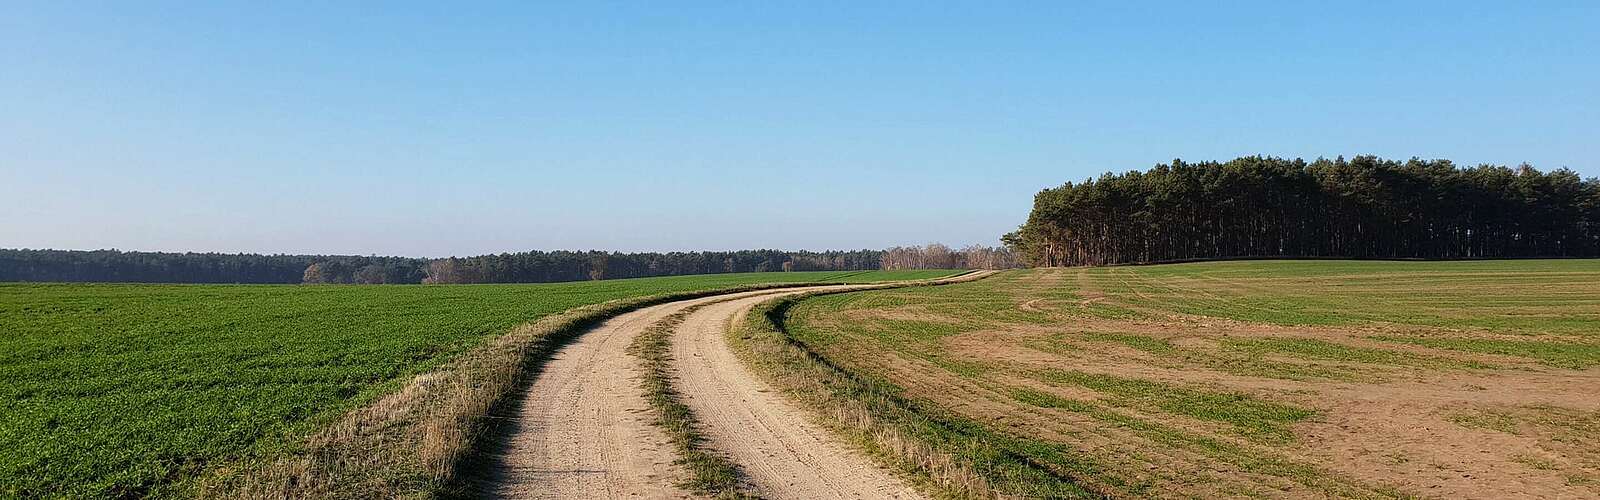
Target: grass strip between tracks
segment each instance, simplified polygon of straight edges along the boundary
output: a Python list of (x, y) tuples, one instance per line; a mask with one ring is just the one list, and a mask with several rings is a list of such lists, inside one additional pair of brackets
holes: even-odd
[(673, 375), (671, 350), (673, 334), (686, 318), (704, 306), (696, 305), (675, 313), (651, 326), (634, 340), (629, 349), (630, 353), (642, 359), (642, 386), (647, 400), (656, 413), (655, 424), (664, 430), (673, 444), (679, 457), (677, 462), (685, 467), (689, 475), (681, 485), (686, 488), (716, 498), (754, 498), (753, 493), (741, 490), (738, 468), (729, 459), (710, 450), (704, 445), (706, 438), (697, 428), (695, 416), (690, 408), (682, 402), (672, 383)]
[(517, 327), (462, 355), (440, 369), (415, 377), (402, 388), (346, 415), (310, 437), (297, 453), (211, 471), (198, 483), (196, 495), (206, 497), (253, 498), (420, 498), (472, 496), (473, 490), (465, 470), (483, 450), (498, 423), (493, 416), (512, 403), (547, 358), (581, 333), (607, 319), (637, 309), (663, 303), (736, 292), (818, 285), (828, 283), (790, 283), (747, 286), (623, 299), (576, 308)]
[(1105, 497), (1068, 475), (1009, 451), (1014, 446), (1027, 446), (1017, 438), (990, 431), (977, 424), (899, 396), (902, 391), (889, 383), (861, 378), (824, 358), (787, 334), (784, 325), (788, 309), (808, 297), (842, 292), (820, 292), (779, 297), (759, 304), (729, 332), (729, 340), (739, 358), (792, 399), (820, 416), (828, 426), (884, 463), (911, 475), (915, 483), (936, 497), (957, 498), (1029, 497), (1078, 498)]

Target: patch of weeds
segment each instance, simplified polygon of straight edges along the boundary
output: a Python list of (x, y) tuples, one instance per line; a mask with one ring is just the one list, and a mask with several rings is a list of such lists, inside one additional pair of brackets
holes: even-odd
[(1512, 461), (1526, 465), (1536, 470), (1554, 470), (1558, 467), (1555, 462), (1538, 457), (1526, 454), (1518, 454), (1511, 457)]
[(1534, 359), (1550, 366), (1580, 370), (1600, 365), (1600, 345), (1528, 340), (1475, 339), (1471, 338), (1441, 338), (1386, 336), (1374, 336), (1374, 340), (1402, 343), (1456, 351), (1515, 356)]
[(1382, 455), (1386, 458), (1389, 465), (1401, 465), (1410, 462), (1410, 458), (1402, 452), (1397, 451)]
[(1077, 412), (1089, 412), (1093, 405), (1087, 402), (1065, 398), (1041, 391), (1025, 388), (1014, 388), (1011, 392), (1012, 397), (1020, 402), (1042, 408), (1051, 408), (1066, 409)]
[(1465, 368), (1484, 369), (1492, 366), (1472, 361), (1466, 361), (1381, 349), (1358, 347), (1318, 339), (1296, 338), (1257, 338), (1253, 339), (1224, 339), (1224, 348), (1259, 356), (1270, 354), (1284, 355), (1306, 359), (1404, 366), (1439, 368)]
[(1098, 301), (1079, 302), (1076, 309), (1068, 309), (1071, 311), (1095, 318), (1113, 320), (1128, 320), (1145, 318), (1149, 316), (1134, 309), (1103, 300)]
[(1348, 381), (1365, 381), (1378, 380), (1377, 376), (1371, 373), (1365, 373), (1354, 368), (1319, 364), (1294, 363), (1241, 356), (1212, 355), (1204, 359), (1205, 365), (1217, 370), (1236, 375), (1302, 381), (1321, 379)]
[(1166, 425), (1129, 416), (1091, 403), (1067, 399), (1050, 394), (1028, 389), (1014, 389), (1011, 394), (1016, 400), (1041, 408), (1056, 409), (1087, 415), (1096, 419), (1127, 430), (1160, 445), (1193, 451), (1252, 472), (1286, 478), (1301, 484), (1335, 496), (1350, 497), (1366, 497), (1379, 496), (1402, 497), (1401, 493), (1387, 490), (1369, 491), (1363, 486), (1344, 481), (1310, 465), (1295, 462), (1222, 440), (1190, 433)]
[(1464, 427), (1479, 429), (1491, 430), (1515, 435), (1520, 434), (1518, 417), (1510, 413), (1490, 410), (1461, 412), (1449, 415), (1445, 418), (1451, 422)]
[(1179, 354), (1179, 349), (1169, 341), (1149, 336), (1133, 334), (1109, 332), (1084, 332), (1076, 337), (1086, 340), (1118, 343), (1131, 348), (1151, 354), (1161, 356), (1170, 356)]
[(1555, 442), (1574, 446), (1600, 458), (1600, 447), (1595, 446), (1596, 440), (1600, 438), (1600, 411), (1591, 411), (1587, 412), (1566, 408), (1544, 405), (1526, 407), (1529, 412), (1527, 422), (1550, 431), (1550, 439)]
[(1247, 436), (1278, 441), (1289, 441), (1294, 438), (1288, 427), (1315, 414), (1314, 410), (1263, 400), (1244, 393), (1210, 391), (1146, 380), (1075, 371), (1051, 370), (1039, 373), (1041, 380), (1056, 384), (1069, 384), (1097, 391), (1111, 396), (1110, 402), (1115, 405), (1153, 407), (1169, 413), (1187, 416), (1203, 420), (1226, 423)]
[(1022, 345), (1029, 348), (1044, 352), (1061, 355), (1074, 355), (1085, 352), (1085, 349), (1081, 346), (1066, 340), (1068, 334), (1061, 334), (1057, 333), (1044, 338), (1036, 338), (1024, 341)]
[(1242, 350), (1236, 349), (1220, 352), (1210, 350), (1179, 347), (1167, 340), (1143, 335), (1108, 332), (1086, 332), (1072, 337), (1093, 341), (1114, 342), (1153, 355), (1236, 375), (1291, 380), (1327, 379), (1344, 380), (1358, 380), (1364, 375), (1352, 369), (1334, 366), (1299, 364), (1263, 359), (1263, 351)]

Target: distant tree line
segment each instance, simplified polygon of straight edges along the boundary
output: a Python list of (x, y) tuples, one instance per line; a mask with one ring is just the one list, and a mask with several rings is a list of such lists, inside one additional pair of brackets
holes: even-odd
[(326, 283), (359, 284), (552, 282), (696, 274), (779, 271), (852, 270), (879, 269), (881, 250), (836, 251), (796, 251), (756, 250), (716, 252), (628, 253), (602, 252), (539, 251), (441, 259), (348, 256), (193, 253), (0, 249), (0, 281), (54, 282), (239, 283)]
[(881, 269), (887, 270), (910, 269), (1005, 269), (1019, 267), (1020, 262), (1010, 249), (1002, 247), (990, 247), (979, 245), (972, 245), (958, 250), (954, 250), (942, 244), (933, 243), (922, 246), (893, 247), (883, 251), (881, 259)]
[(307, 284), (418, 284), (426, 277), (426, 259), (386, 258), (388, 262), (377, 262), (363, 263), (359, 261), (353, 262), (346, 258), (320, 259), (308, 265), (302, 272), (300, 282)]
[(1514, 168), (1490, 165), (1461, 168), (1446, 160), (1390, 161), (1371, 156), (1309, 162), (1257, 156), (1225, 162), (1187, 163), (1179, 160), (1144, 171), (1111, 174), (1038, 192), (1032, 211), (1022, 228), (1002, 239), (1026, 264), (1037, 266), (1092, 265), (1242, 257), (1436, 258), (1600, 257), (1600, 183), (1563, 168), (1546, 173), (1525, 165)]
[(56, 250), (0, 249), (0, 281), (59, 282), (226, 283), (299, 283), (308, 278), (307, 268), (319, 263), (326, 269), (317, 282), (355, 283), (362, 270), (383, 269), (384, 282), (421, 282), (427, 261), (421, 258), (306, 255), (273, 255), (206, 253), (132, 252), (113, 250), (78, 251)]
[(573, 281), (698, 274), (749, 272), (878, 269), (881, 252), (872, 250), (811, 252), (807, 251), (746, 250), (719, 252), (622, 253), (595, 251), (582, 252), (560, 251), (537, 251), (433, 260), (427, 266), (425, 283), (496, 283)]

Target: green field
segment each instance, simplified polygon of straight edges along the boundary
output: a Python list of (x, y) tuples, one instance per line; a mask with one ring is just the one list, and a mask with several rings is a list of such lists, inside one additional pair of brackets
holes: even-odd
[(944, 276), (952, 271), (864, 271), (730, 274), (527, 285), (375, 286), (53, 284), (0, 284), (0, 406), (0, 496), (121, 496), (168, 492), (204, 467), (282, 450), (337, 415), (398, 387), (408, 376), (427, 371), (515, 325), (578, 306), (622, 298), (762, 283), (865, 282)]
[(910, 427), (929, 447), (974, 460), (1000, 490), (1035, 496), (1085, 491), (1116, 496), (1499, 496), (1518, 494), (1554, 497), (1600, 496), (1600, 402), (1593, 397), (1600, 371), (1600, 260), (1528, 260), (1465, 262), (1258, 261), (1014, 271), (971, 283), (830, 295), (807, 299), (789, 309), (789, 334), (834, 364), (905, 399), (933, 423)]

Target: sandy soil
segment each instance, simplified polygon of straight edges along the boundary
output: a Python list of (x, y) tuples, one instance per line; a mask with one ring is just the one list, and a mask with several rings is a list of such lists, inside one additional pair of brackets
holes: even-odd
[(625, 352), (630, 342), (640, 331), (694, 302), (688, 301), (654, 306), (624, 314), (605, 322), (557, 352), (536, 379), (511, 424), (509, 441), (493, 459), (486, 493), (498, 498), (643, 498), (688, 497), (688, 493), (674, 486), (682, 470), (672, 463), (676, 457), (666, 435), (651, 423), (652, 417), (634, 375), (635, 358)]
[(652, 424), (654, 418), (638, 384), (635, 358), (626, 351), (632, 340), (650, 326), (688, 307), (712, 303), (687, 319), (675, 338), (674, 363), (683, 376), (678, 388), (705, 425), (715, 448), (730, 455), (762, 493), (777, 498), (874, 498), (917, 495), (863, 456), (838, 443), (797, 408), (772, 392), (735, 358), (722, 338), (732, 316), (771, 296), (817, 290), (871, 287), (852, 285), (745, 292), (663, 304), (623, 314), (605, 322), (559, 350), (543, 368), (514, 415), (502, 450), (490, 458), (483, 493), (498, 498), (678, 498), (692, 496), (676, 486), (685, 476), (666, 434)]
[(749, 483), (765, 498), (787, 499), (858, 498), (921, 498), (916, 492), (858, 452), (835, 441), (829, 431), (810, 420), (809, 414), (787, 401), (738, 360), (724, 339), (729, 323), (766, 297), (750, 297), (712, 304), (688, 316), (675, 335), (672, 353), (678, 377), (676, 386), (686, 404), (694, 411), (713, 448), (725, 454), (744, 469)]
[[(1002, 324), (941, 339), (942, 347), (927, 349), (960, 360), (987, 364), (990, 370), (974, 378), (951, 373), (916, 356), (898, 356), (865, 339), (830, 350), (827, 355), (847, 366), (872, 370), (906, 387), (909, 395), (934, 402), (963, 416), (1052, 442), (1068, 444), (1134, 484), (1145, 483), (1144, 495), (1315, 497), (1335, 494), (1313, 485), (1263, 473), (1233, 462), (1129, 433), (1124, 429), (1069, 412), (1037, 408), (1015, 401), (1007, 391), (1019, 386), (1076, 401), (1106, 404), (1112, 411), (1233, 446), (1243, 455), (1269, 457), (1308, 467), (1307, 479), (1340, 482), (1342, 494), (1383, 496), (1396, 492), (1430, 498), (1594, 498), (1600, 461), (1592, 433), (1600, 405), (1591, 388), (1600, 384), (1600, 368), (1577, 370), (1548, 367), (1526, 358), (1450, 351), (1371, 340), (1371, 336), (1390, 334), (1519, 338), (1515, 336), (1410, 325), (1286, 326), (1149, 311), (1154, 318), (1123, 320), (1071, 314), (1076, 302), (1040, 297), (1031, 285), (1050, 283), (1048, 275), (1012, 286), (1019, 311), (1060, 314), (1050, 324)], [(1026, 374), (1062, 368), (1227, 392), (1236, 392), (1316, 410), (1318, 415), (1292, 426), (1293, 442), (1257, 441), (1240, 435), (1228, 425), (1134, 405), (1121, 405), (1083, 387), (1047, 383)], [(1304, 338), (1413, 356), (1390, 362), (1335, 361), (1269, 353), (1263, 360), (1290, 366), (1337, 368), (1353, 377), (1285, 379), (1228, 370), (1217, 364), (1226, 354), (1224, 340)], [(847, 310), (833, 319), (844, 324), (888, 320), (949, 321), (917, 303), (886, 308)], [(1082, 332), (1134, 334), (1168, 341), (1188, 352), (1159, 355), (1109, 341), (1079, 340)], [(1459, 423), (1486, 412), (1504, 417), (1484, 417), (1508, 430)], [(1080, 292), (1083, 301), (1112, 301), (1090, 290)], [(1478, 368), (1429, 364), (1433, 362), (1482, 362)], [(1069, 341), (1070, 348), (1050, 349), (1054, 339)]]

